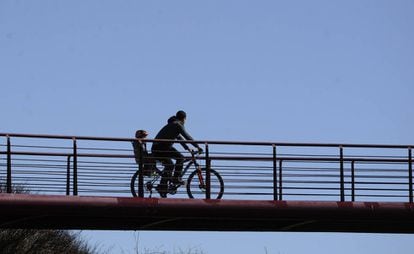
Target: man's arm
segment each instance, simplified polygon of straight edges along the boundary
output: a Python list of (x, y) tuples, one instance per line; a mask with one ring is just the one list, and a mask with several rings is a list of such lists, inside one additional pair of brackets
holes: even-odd
[[(179, 137), (181, 137), (184, 141), (184, 139), (187, 140), (194, 140), (191, 136), (185, 129), (183, 125), (179, 124), (178, 123), (180, 130), (179, 134), (180, 133)], [(199, 150), (201, 150), (201, 148), (197, 143), (193, 142), (190, 143)]]
[[(187, 144), (182, 142), (183, 143), (180, 143), (185, 150), (190, 150)], [(181, 134), (177, 137), (177, 140), (185, 140)]]

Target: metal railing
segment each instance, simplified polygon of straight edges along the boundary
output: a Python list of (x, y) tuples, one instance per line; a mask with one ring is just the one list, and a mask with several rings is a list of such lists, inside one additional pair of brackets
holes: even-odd
[[(199, 159), (207, 173), (207, 190), (204, 198), (210, 198), (210, 183), (209, 170), (213, 169), (221, 175), (224, 181), (224, 192), (223, 199), (297, 200), (374, 201), (394, 201), (413, 202), (412, 145), (336, 144), (257, 142), (208, 141), (192, 141), (202, 146), (205, 152)], [(38, 194), (48, 193), (65, 195), (122, 196), (130, 196), (130, 179), (137, 169), (143, 167), (142, 163), (136, 164), (131, 144), (132, 140), (145, 142), (149, 145), (155, 141), (168, 142), (164, 140), (98, 137), (0, 133), (0, 187), (3, 192), (11, 193), (17, 190)], [(139, 197), (147, 196), (144, 186), (146, 179), (141, 173), (139, 179)], [(174, 197), (186, 197), (185, 188), (180, 188)], [(189, 143), (186, 141), (176, 141), (176, 143)], [(182, 152), (186, 156), (190, 156), (187, 152)]]

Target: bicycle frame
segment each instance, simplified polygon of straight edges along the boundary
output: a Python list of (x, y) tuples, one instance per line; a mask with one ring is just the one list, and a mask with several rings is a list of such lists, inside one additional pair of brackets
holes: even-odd
[[(197, 173), (198, 178), (200, 183), (200, 186), (205, 186), (204, 180), (201, 172), (201, 167), (199, 163), (197, 161), (195, 155), (195, 153), (190, 153), (192, 154), (192, 158), (191, 161), (193, 162), (188, 164), (190, 165), (185, 168), (188, 170), (189, 166), (191, 166), (192, 163), (194, 163)], [(186, 171), (185, 171), (183, 175), (182, 173), (182, 177), (184, 175)]]

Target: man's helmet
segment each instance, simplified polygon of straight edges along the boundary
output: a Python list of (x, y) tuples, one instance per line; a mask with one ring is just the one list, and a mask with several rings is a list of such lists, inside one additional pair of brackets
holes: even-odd
[(185, 112), (181, 110), (176, 113), (176, 117), (178, 120), (182, 120), (186, 118), (186, 112)]

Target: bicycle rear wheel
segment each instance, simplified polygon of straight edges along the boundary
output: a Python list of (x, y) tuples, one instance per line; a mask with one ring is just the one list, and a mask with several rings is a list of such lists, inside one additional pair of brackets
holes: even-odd
[[(137, 197), (139, 192), (138, 187), (139, 189), (139, 170), (137, 170), (134, 174), (131, 179), (130, 186), (131, 193), (133, 197)], [(143, 187), (145, 192), (151, 191), (154, 186), (153, 185), (157, 178), (152, 177), (149, 181), (149, 179), (146, 180), (144, 177), (144, 185)]]
[[(201, 171), (202, 177), (204, 180), (204, 185), (201, 185), (198, 177), (197, 170), (191, 173), (188, 179), (187, 184), (187, 192), (189, 197), (192, 198), (202, 199), (206, 197), (206, 169), (202, 167)], [(223, 195), (224, 191), (224, 182), (222, 178), (219, 173), (212, 169), (209, 171), (211, 172), (210, 185), (211, 189), (210, 196), (213, 199), (221, 199)]]
[(134, 174), (131, 179), (130, 186), (131, 193), (133, 197), (137, 197), (138, 195), (138, 179), (139, 171), (137, 170)]

